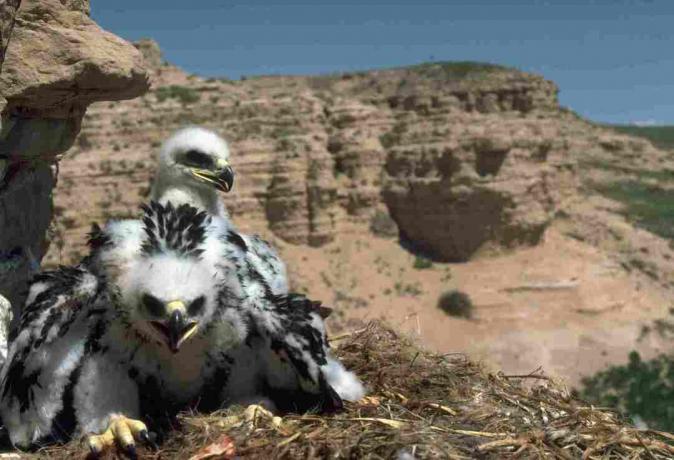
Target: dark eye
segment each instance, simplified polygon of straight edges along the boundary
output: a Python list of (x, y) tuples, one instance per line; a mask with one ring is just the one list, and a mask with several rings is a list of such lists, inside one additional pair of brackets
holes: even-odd
[(197, 298), (189, 305), (188, 310), (189, 315), (194, 316), (200, 314), (203, 310), (205, 302), (205, 296), (201, 296)]
[(213, 169), (214, 165), (213, 159), (208, 155), (200, 151), (196, 150), (188, 150), (183, 156), (183, 161), (186, 165), (206, 169)]
[(149, 294), (144, 294), (142, 297), (142, 302), (145, 307), (151, 315), (159, 317), (163, 315), (165, 311), (164, 304), (160, 300), (153, 296)]

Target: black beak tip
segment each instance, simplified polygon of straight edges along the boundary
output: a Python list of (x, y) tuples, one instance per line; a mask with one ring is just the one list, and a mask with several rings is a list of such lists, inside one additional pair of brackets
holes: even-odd
[(219, 175), (220, 180), (223, 185), (223, 191), (228, 192), (233, 188), (234, 178), (235, 176), (234, 171), (230, 166), (224, 168)]

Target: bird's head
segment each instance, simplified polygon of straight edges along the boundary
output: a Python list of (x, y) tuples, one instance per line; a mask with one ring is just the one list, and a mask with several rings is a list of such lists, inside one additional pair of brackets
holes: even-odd
[(198, 337), (212, 319), (216, 310), (219, 290), (228, 283), (228, 278), (221, 277), (214, 250), (208, 251), (209, 233), (211, 229), (211, 219), (206, 212), (188, 205), (174, 206), (170, 203), (164, 205), (152, 201), (148, 206), (143, 206), (143, 234), (136, 254), (120, 273), (115, 282), (119, 289), (120, 300), (117, 305), (128, 325), (142, 336), (152, 338), (175, 353), (188, 341)]
[(173, 253), (149, 256), (135, 265), (130, 275), (136, 277), (125, 293), (123, 307), (130, 325), (135, 331), (159, 344), (167, 347), (172, 353), (178, 353), (183, 345), (199, 336), (214, 316), (217, 299), (217, 282), (212, 271), (199, 259), (187, 257), (178, 257)]
[(153, 199), (159, 200), (168, 190), (178, 190), (189, 194), (216, 197), (215, 190), (228, 192), (232, 189), (234, 178), (234, 173), (229, 163), (229, 150), (226, 141), (212, 131), (201, 127), (194, 126), (181, 129), (165, 141), (160, 151), (158, 170), (153, 187)]

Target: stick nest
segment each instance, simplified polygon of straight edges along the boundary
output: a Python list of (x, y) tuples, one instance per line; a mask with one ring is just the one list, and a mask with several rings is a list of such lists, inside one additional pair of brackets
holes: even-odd
[[(368, 387), (368, 396), (361, 401), (346, 404), (346, 410), (336, 415), (305, 414), (276, 417), (261, 412), (252, 417), (242, 407), (234, 407), (212, 414), (184, 414), (179, 417), (179, 425), (157, 452), (139, 448), (139, 458), (204, 460), (234, 458), (407, 458), (493, 459), (516, 458), (584, 459), (674, 459), (674, 435), (657, 431), (636, 429), (618, 414), (608, 409), (593, 407), (575, 398), (561, 385), (539, 373), (517, 377), (490, 373), (461, 354), (440, 355), (426, 351), (380, 323), (372, 323), (362, 330), (332, 339), (336, 353), (348, 368), (354, 370)], [(82, 458), (84, 450), (81, 444), (74, 442), (68, 445), (38, 451), (34, 456), (42, 458)]]

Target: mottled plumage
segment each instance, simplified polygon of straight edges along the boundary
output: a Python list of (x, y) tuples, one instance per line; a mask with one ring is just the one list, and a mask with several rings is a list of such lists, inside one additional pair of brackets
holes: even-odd
[[(80, 433), (100, 433), (116, 422), (135, 429), (134, 434), (143, 437), (144, 424), (130, 419), (140, 419), (152, 429), (159, 429), (166, 417), (185, 409), (213, 410), (238, 401), (271, 400), (279, 410), (335, 410), (341, 406), (341, 399), (363, 394), (361, 384), (331, 355), (316, 303), (296, 294), (275, 295), (264, 278), (255, 272), (236, 234), (225, 230), (210, 216), (187, 205), (177, 206), (152, 203), (144, 209), (143, 221), (112, 222), (103, 229), (94, 228), (90, 237), (91, 254), (79, 265), (42, 273), (34, 279), (1, 376), (0, 414), (14, 444), (24, 447), (68, 439)], [(92, 450), (101, 444), (104, 434), (91, 441)]]
[[(244, 256), (259, 275), (263, 277), (274, 293), (283, 294), (288, 292), (288, 283), (285, 265), (273, 247), (258, 235), (245, 235), (237, 232), (218, 194), (218, 190), (227, 191), (232, 188), (233, 172), (229, 166), (230, 153), (226, 142), (215, 133), (204, 128), (194, 126), (179, 130), (166, 140), (160, 151), (158, 161), (159, 166), (151, 191), (151, 198), (161, 203), (189, 204), (206, 211), (215, 219), (219, 220), (224, 236), (228, 230), (234, 231), (246, 247)], [(222, 183), (225, 179), (231, 182), (223, 188)]]

